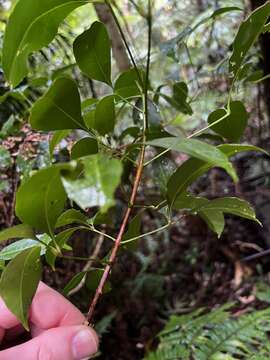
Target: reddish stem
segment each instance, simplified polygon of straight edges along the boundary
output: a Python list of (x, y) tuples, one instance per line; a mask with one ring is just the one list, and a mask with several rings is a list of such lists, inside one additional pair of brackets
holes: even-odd
[(104, 287), (110, 274), (113, 265), (116, 259), (118, 251), (121, 245), (121, 242), (127, 227), (132, 210), (133, 206), (134, 206), (138, 189), (142, 175), (144, 162), (145, 152), (145, 147), (143, 144), (141, 151), (140, 158), (131, 195), (128, 207), (126, 211), (117, 237), (107, 266), (105, 268), (103, 275), (97, 288), (95, 294), (88, 311), (87, 319), (90, 324), (92, 321), (94, 312), (97, 304), (103, 292)]

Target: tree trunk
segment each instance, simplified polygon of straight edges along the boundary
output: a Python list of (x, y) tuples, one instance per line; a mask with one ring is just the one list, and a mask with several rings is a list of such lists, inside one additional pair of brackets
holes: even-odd
[(124, 71), (129, 69), (131, 65), (130, 66), (130, 61), (120, 34), (116, 24), (112, 15), (108, 8), (105, 4), (95, 4), (95, 9), (97, 14), (99, 18), (106, 26), (108, 30), (112, 43), (113, 54), (116, 61), (118, 67), (120, 71)]
[[(266, 75), (270, 74), (270, 33), (266, 33), (261, 35), (259, 40), (262, 54), (261, 65), (262, 70), (264, 71), (264, 75)], [(268, 122), (270, 122), (270, 79), (266, 79), (263, 83), (264, 89), (264, 93), (263, 95), (268, 115)], [(253, 10), (267, 2), (264, 0), (251, 0), (251, 5)]]

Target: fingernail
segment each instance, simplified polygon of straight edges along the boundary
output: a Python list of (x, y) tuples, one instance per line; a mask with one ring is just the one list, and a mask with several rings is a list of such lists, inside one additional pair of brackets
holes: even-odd
[(89, 329), (85, 329), (76, 334), (72, 342), (72, 347), (73, 355), (75, 360), (81, 360), (86, 359), (90, 356), (94, 354), (98, 351), (98, 339), (97, 335), (93, 331)]

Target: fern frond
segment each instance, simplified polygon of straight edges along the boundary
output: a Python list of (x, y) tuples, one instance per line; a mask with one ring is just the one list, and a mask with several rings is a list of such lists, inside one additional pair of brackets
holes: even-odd
[(228, 309), (228, 305), (206, 314), (202, 315), (200, 310), (184, 316), (173, 316), (170, 320), (165, 328), (160, 334), (160, 343), (156, 352), (150, 354), (145, 360), (186, 360), (190, 359), (201, 360), (232, 360), (237, 359), (262, 360), (269, 359), (270, 349), (270, 342), (267, 335), (270, 330), (270, 309), (258, 311), (243, 315), (239, 319), (231, 318)]

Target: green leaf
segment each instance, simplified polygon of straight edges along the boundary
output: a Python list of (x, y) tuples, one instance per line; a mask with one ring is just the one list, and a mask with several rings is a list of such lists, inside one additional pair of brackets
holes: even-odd
[(74, 129), (86, 129), (81, 113), (81, 106), (80, 97), (76, 83), (71, 78), (65, 77), (56, 79), (50, 88), (34, 105), (31, 111), (30, 119), (30, 123), (33, 129), (45, 131)]
[(69, 209), (62, 214), (60, 216), (57, 220), (56, 227), (60, 227), (72, 224), (73, 223), (77, 223), (84, 224), (86, 223), (88, 219), (87, 216), (82, 213), (78, 210), (73, 209)]
[[(187, 187), (191, 184), (198, 178), (205, 173), (214, 166), (214, 165), (195, 158), (191, 158), (186, 161), (173, 173), (168, 182), (167, 187), (167, 196), (169, 204), (172, 205), (177, 197), (178, 196), (187, 189)], [(228, 144), (225, 144), (218, 146), (218, 149), (224, 153), (228, 157), (235, 155), (240, 152), (247, 151), (257, 151), (262, 152), (267, 154), (267, 152), (260, 148), (255, 146), (249, 145)]]
[(120, 161), (116, 159), (112, 159), (102, 154), (97, 154), (82, 159), (82, 163), (84, 166), (84, 171), (82, 176), (78, 180), (68, 176), (63, 176), (62, 181), (69, 198), (69, 199), (73, 201), (84, 210), (90, 207), (99, 206), (102, 212), (106, 212), (110, 207), (114, 205), (114, 193), (120, 181), (122, 172), (122, 165)]
[[(114, 86), (114, 90), (115, 94), (119, 96), (121, 98), (125, 98), (125, 99), (133, 97), (137, 97), (141, 95), (141, 91), (139, 86), (140, 82), (140, 80), (137, 73), (135, 69), (129, 69), (121, 74), (116, 81)], [(139, 69), (141, 77), (143, 77), (143, 72)]]
[(77, 159), (81, 157), (98, 153), (98, 144), (96, 139), (90, 137), (86, 137), (84, 138), (83, 138), (73, 145), (72, 149), (71, 150), (71, 158), (72, 160)]
[(4, 230), (0, 232), (0, 242), (5, 241), (10, 239), (19, 238), (25, 238), (34, 239), (36, 238), (35, 234), (33, 230), (29, 225), (25, 224), (20, 224)]
[(15, 257), (24, 250), (37, 246), (41, 244), (36, 240), (28, 239), (23, 239), (18, 241), (17, 241), (7, 246), (2, 250), (0, 252), (0, 262), (1, 260), (5, 260), (5, 261), (13, 259)]
[(59, 24), (66, 18), (68, 14), (79, 7), (92, 1), (82, 0), (54, 0), (46, 1), (26, 0), (19, 0), (11, 14), (6, 29), (3, 47), (3, 66), (6, 79), (15, 87), (28, 74), (27, 59), (29, 54), (39, 50), (48, 45), (53, 39), (57, 33)]
[(60, 177), (60, 169), (56, 165), (48, 168), (40, 170), (31, 177), (24, 183), (20, 187), (17, 193), (16, 200), (16, 213), (20, 220), (32, 226), (36, 229), (47, 233), (52, 234), (57, 219), (63, 210), (66, 200), (66, 196)]
[(199, 216), (206, 222), (208, 226), (213, 232), (217, 234), (217, 235), (219, 239), (224, 230), (225, 224), (224, 216), (222, 211), (218, 211), (209, 209), (210, 210), (203, 210), (198, 213)]
[(28, 314), (31, 303), (38, 286), (41, 276), (40, 247), (34, 247), (23, 251), (23, 252), (18, 255), (7, 265), (2, 274), (0, 282), (0, 294), (9, 310), (13, 313), (26, 329), (29, 330), (28, 319)]
[(251, 145), (243, 144), (223, 144), (218, 146), (218, 147), (226, 156), (230, 157), (237, 154), (241, 152), (248, 151), (254, 151), (261, 152), (269, 156), (270, 156), (268, 152), (265, 150), (259, 147)]
[(245, 57), (251, 47), (254, 43), (258, 37), (263, 31), (266, 23), (270, 15), (270, 3), (267, 1), (264, 5), (259, 7), (251, 13), (247, 19), (241, 24), (233, 44), (233, 52), (229, 62), (230, 64), (230, 70), (236, 78), (238, 72), (242, 65)]
[(201, 206), (197, 209), (198, 212), (207, 210), (216, 211), (222, 211), (220, 212), (231, 214), (251, 220), (252, 220), (260, 224), (259, 220), (256, 217), (255, 211), (254, 210), (249, 203), (244, 200), (238, 198), (232, 197), (227, 197), (223, 198), (219, 198), (214, 200), (212, 200), (206, 204)]
[(186, 83), (184, 82), (179, 82), (173, 85), (173, 95), (174, 96), (170, 97), (164, 94), (160, 95), (171, 105), (178, 110), (184, 114), (187, 114), (192, 115), (193, 113), (191, 106), (189, 105), (187, 101), (188, 95), (188, 88)]
[(99, 101), (96, 107), (94, 118), (94, 123), (90, 127), (98, 131), (99, 134), (104, 136), (105, 135), (113, 131), (115, 124), (116, 118), (115, 111), (114, 96), (109, 96), (105, 97)]
[[(125, 241), (139, 236), (141, 233), (142, 215), (139, 213), (131, 220), (128, 226), (128, 230), (126, 232), (123, 237), (123, 241)], [(135, 240), (131, 242), (124, 245), (124, 248), (132, 251), (136, 249), (137, 247), (137, 243), (139, 243)]]
[(51, 140), (50, 139), (49, 149), (50, 157), (52, 158), (53, 156), (54, 150), (57, 145), (65, 138), (69, 135), (70, 131), (71, 130), (59, 130), (54, 133)]
[(232, 101), (230, 104), (230, 113), (227, 114), (227, 111), (224, 109), (219, 109), (213, 112), (209, 115), (208, 120), (209, 125), (214, 123), (223, 117), (225, 118), (215, 125), (211, 126), (211, 129), (220, 135), (232, 141), (239, 141), (247, 125), (249, 115), (245, 108), (245, 107), (241, 101)]
[[(98, 286), (103, 274), (103, 269), (96, 269), (96, 270), (88, 272), (86, 280), (86, 285), (88, 289), (89, 290), (94, 293)], [(103, 294), (105, 294), (111, 291), (111, 285), (109, 281), (107, 281), (103, 289)]]
[(232, 165), (229, 161), (226, 155), (216, 147), (203, 142), (199, 140), (191, 139), (187, 139), (171, 137), (172, 138), (167, 138), (157, 139), (146, 143), (149, 145), (165, 148), (185, 153), (196, 158), (204, 161), (212, 165), (224, 168), (233, 179), (237, 182), (237, 175)]
[(208, 210), (202, 210), (198, 211), (198, 209), (203, 207), (210, 202), (208, 199), (201, 197), (191, 195), (184, 192), (177, 197), (174, 202), (173, 207), (178, 210), (184, 209), (197, 214), (206, 222), (210, 229), (214, 232), (220, 237), (224, 229), (225, 224), (223, 212), (222, 211)]
[(83, 271), (85, 272), (80, 272), (75, 275), (68, 283), (64, 288), (62, 292), (64, 296), (68, 296), (69, 292), (78, 286), (84, 278), (86, 276), (87, 272)]
[(78, 65), (82, 72), (90, 78), (96, 80), (107, 83), (109, 85), (111, 85), (111, 42), (108, 35), (105, 25), (99, 22), (94, 22), (90, 29), (81, 34), (75, 41), (73, 47), (75, 57)]

